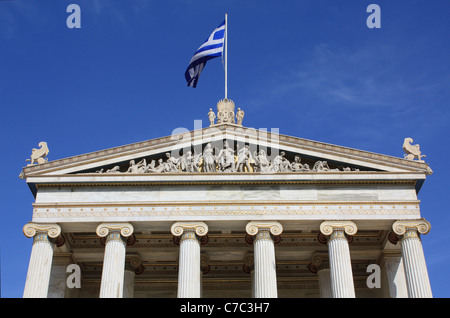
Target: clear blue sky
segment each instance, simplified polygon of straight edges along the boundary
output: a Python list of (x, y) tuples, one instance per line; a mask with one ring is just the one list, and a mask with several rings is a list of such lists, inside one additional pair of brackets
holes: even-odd
[[(245, 111), (244, 126), (258, 128), (279, 128), (280, 133), (403, 158), (402, 144), (405, 137), (412, 137), (418, 144), (435, 174), (428, 177), (419, 195), (422, 215), (433, 224), (431, 232), (422, 238), (433, 291), (435, 297), (449, 297), (450, 220), (447, 200), (450, 196), (447, 140), (449, 136), (450, 102), (450, 25), (448, 0), (344, 1), (195, 0), (163, 1), (141, 0), (118, 1), (96, 0), (0, 0), (0, 98), (1, 178), (0, 182), (1, 234), (1, 297), (22, 297), (32, 242), (22, 234), (22, 226), (31, 220), (33, 197), (25, 182), (17, 177), (39, 141), (47, 141), (50, 149), (49, 160), (55, 160), (168, 135), (179, 126), (193, 130), (195, 119), (202, 119), (207, 126), (207, 113), (224, 95), (224, 73), (220, 59), (209, 61), (195, 89), (186, 87), (184, 73), (192, 54), (222, 20), (226, 11), (229, 16), (228, 96)], [(366, 25), (367, 5), (377, 3), (381, 9), (381, 29), (369, 29)], [(73, 2), (81, 7), (81, 29), (68, 29), (66, 7)]]

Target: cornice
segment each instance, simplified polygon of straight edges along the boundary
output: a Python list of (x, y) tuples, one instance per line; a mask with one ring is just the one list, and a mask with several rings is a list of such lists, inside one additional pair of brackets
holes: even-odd
[[(269, 144), (273, 144), (272, 140), (277, 140), (276, 145), (281, 148), (284, 147), (294, 147), (300, 151), (302, 150), (324, 154), (352, 160), (363, 161), (373, 164), (413, 171), (419, 171), (425, 173), (429, 173), (429, 168), (428, 164), (376, 153), (299, 138), (245, 127), (239, 128), (233, 127), (226, 125), (221, 125), (218, 127), (209, 127), (197, 130), (135, 143), (66, 158), (52, 161), (42, 164), (24, 167), (23, 172), (25, 177), (40, 173), (51, 173), (63, 168), (72, 168), (87, 164), (91, 164), (124, 156), (131, 156), (165, 147), (175, 146), (184, 138), (191, 141), (192, 144), (202, 144), (212, 139), (217, 140), (233, 135), (239, 138), (243, 138), (250, 143), (260, 140)], [(265, 137), (261, 140), (258, 136), (258, 133), (263, 133)]]
[(119, 181), (92, 182), (67, 182), (57, 183), (53, 182), (45, 183), (36, 183), (35, 185), (38, 189), (46, 187), (90, 187), (113, 186), (169, 186), (206, 185), (208, 186), (213, 185), (288, 185), (303, 185), (346, 184), (409, 184), (414, 187), (418, 182), (414, 180), (375, 180), (371, 179), (363, 180), (341, 180), (272, 180), (244, 181), (246, 180), (238, 181), (219, 180), (215, 181), (165, 181), (167, 182), (157, 181), (152, 182), (150, 181), (133, 182), (127, 181), (123, 182)]

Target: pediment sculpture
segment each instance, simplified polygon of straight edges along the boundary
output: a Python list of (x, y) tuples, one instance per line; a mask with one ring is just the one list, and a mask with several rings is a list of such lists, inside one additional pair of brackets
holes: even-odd
[(218, 172), (229, 173), (239, 172), (240, 173), (265, 173), (308, 172), (316, 172), (359, 171), (359, 169), (349, 167), (331, 168), (325, 160), (318, 160), (311, 166), (307, 163), (302, 163), (300, 155), (296, 154), (293, 162), (289, 161), (286, 157), (286, 153), (282, 151), (271, 160), (264, 149), (257, 151), (251, 151), (249, 145), (239, 148), (239, 144), (236, 150), (231, 147), (228, 141), (224, 141), (222, 149), (213, 146), (208, 142), (201, 153), (195, 153), (188, 151), (177, 158), (170, 153), (166, 153), (157, 159), (152, 159), (148, 164), (147, 159), (135, 160), (131, 160), (126, 171), (121, 171), (119, 166), (117, 165), (110, 169), (101, 169), (96, 171), (96, 173), (135, 173), (139, 174), (148, 173), (214, 173)]
[(416, 159), (420, 162), (424, 162), (424, 160), (422, 160), (422, 157), (426, 157), (427, 156), (421, 154), (420, 148), (420, 144), (412, 145), (413, 139), (408, 137), (404, 139), (404, 141), (402, 149), (404, 150), (405, 154), (404, 153), (404, 158), (408, 160), (412, 160)]
[(30, 163), (26, 166), (30, 166), (36, 164), (34, 163), (41, 164), (48, 162), (48, 158), (46, 158), (49, 152), (49, 147), (48, 149), (47, 142), (40, 142), (39, 144), (40, 148), (33, 148), (32, 151), (31, 157), (30, 159), (26, 159), (26, 161), (30, 161)]
[(240, 107), (235, 114), (235, 105), (233, 101), (229, 99), (222, 99), (217, 104), (217, 117), (212, 109), (211, 107), (208, 113), (208, 118), (210, 122), (210, 126), (215, 125), (215, 119), (217, 118), (217, 124), (234, 124), (242, 126), (242, 124), (245, 113)]

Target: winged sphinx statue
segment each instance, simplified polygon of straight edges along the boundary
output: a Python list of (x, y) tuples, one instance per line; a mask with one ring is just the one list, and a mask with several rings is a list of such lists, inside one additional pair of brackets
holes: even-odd
[(405, 159), (410, 160), (418, 159), (419, 162), (423, 162), (425, 161), (420, 158), (427, 156), (421, 154), (420, 148), (420, 144), (412, 145), (413, 139), (408, 137), (404, 139), (403, 147), (401, 148), (405, 151), (404, 157)]
[(49, 160), (45, 157), (47, 156), (49, 152), (49, 147), (48, 149), (47, 142), (40, 142), (39, 144), (40, 148), (33, 148), (32, 151), (31, 157), (30, 159), (26, 159), (26, 161), (31, 161), (29, 162), (31, 163), (26, 166), (30, 166), (36, 163), (38, 164), (42, 164), (47, 162)]

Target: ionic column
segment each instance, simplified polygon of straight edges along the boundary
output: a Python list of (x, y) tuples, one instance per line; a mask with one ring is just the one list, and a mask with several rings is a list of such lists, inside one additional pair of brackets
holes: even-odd
[(201, 298), (201, 272), (200, 245), (199, 236), (205, 236), (208, 231), (208, 226), (202, 222), (177, 222), (171, 226), (171, 233), (175, 236), (181, 236), (179, 244), (180, 245), (179, 260), (178, 287), (177, 298)]
[(320, 232), (328, 237), (328, 243), (330, 270), (331, 284), (332, 294), (333, 298), (355, 298), (355, 292), (348, 241), (345, 234), (352, 235), (356, 234), (357, 230), (356, 224), (350, 221), (325, 221), (320, 226)]
[(432, 298), (432, 293), (421, 240), (418, 234), (427, 234), (430, 230), (431, 226), (429, 222), (424, 219), (419, 220), (414, 220), (396, 221), (393, 225), (393, 229), (394, 233), (400, 236), (402, 254), (406, 279), (408, 292), (408, 296), (411, 298)]
[(103, 223), (98, 226), (96, 232), (99, 237), (106, 237), (105, 249), (100, 290), (100, 298), (122, 298), (123, 294), (126, 247), (126, 238), (133, 234), (134, 229), (132, 225), (128, 223)]
[(24, 235), (28, 237), (33, 237), (33, 243), (26, 281), (23, 296), (25, 298), (46, 298), (48, 294), (49, 284), (53, 257), (54, 239), (58, 237), (61, 233), (61, 229), (59, 225), (55, 224), (48, 224), (28, 223), (23, 228)]
[(276, 263), (275, 254), (274, 241), (270, 235), (280, 235), (284, 229), (279, 222), (264, 222), (252, 221), (247, 224), (246, 229), (247, 234), (254, 236), (253, 242), (254, 248), (254, 298), (276, 298), (278, 294), (277, 290)]
[(126, 255), (125, 266), (124, 276), (123, 293), (123, 298), (133, 298), (134, 296), (135, 276), (141, 274), (145, 269), (144, 265), (143, 267), (141, 256), (137, 254)]
[(309, 270), (314, 273), (317, 273), (319, 282), (320, 298), (332, 298), (331, 280), (329, 263), (328, 259), (328, 255), (320, 253), (317, 253), (312, 256), (311, 261), (309, 265)]

